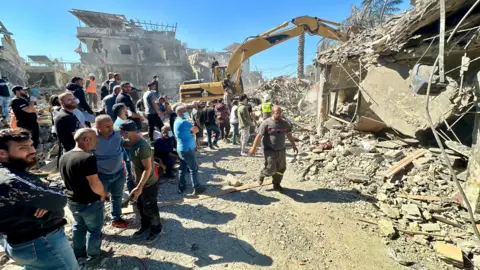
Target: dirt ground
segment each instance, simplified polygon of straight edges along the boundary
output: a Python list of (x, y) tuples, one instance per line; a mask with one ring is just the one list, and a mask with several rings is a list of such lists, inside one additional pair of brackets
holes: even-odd
[[(362, 229), (363, 224), (355, 220), (358, 209), (371, 207), (372, 199), (353, 191), (322, 188), (322, 182), (300, 182), (293, 165), (289, 165), (283, 184), (286, 189), (284, 194), (273, 191), (270, 185), (200, 201), (196, 204), (186, 204), (170, 206), (160, 208), (164, 231), (157, 241), (148, 245), (137, 239), (130, 238), (136, 228), (126, 229), (117, 229), (107, 225), (102, 249), (112, 251), (113, 255), (103, 260), (100, 266), (92, 269), (229, 269), (253, 269), (257, 268), (282, 269), (399, 269), (403, 268), (388, 256), (383, 241), (376, 233)], [(200, 181), (207, 186), (207, 192), (215, 191), (226, 185), (227, 174), (231, 174), (244, 183), (252, 182), (262, 167), (263, 159), (260, 154), (256, 157), (239, 157), (239, 148), (220, 143), (221, 150), (203, 150), (199, 158), (201, 164)], [(160, 186), (159, 202), (181, 199), (182, 195), (176, 194), (176, 182), (167, 182)], [(130, 221), (135, 221), (135, 214), (125, 216)], [(15, 269), (11, 264), (3, 269)]]

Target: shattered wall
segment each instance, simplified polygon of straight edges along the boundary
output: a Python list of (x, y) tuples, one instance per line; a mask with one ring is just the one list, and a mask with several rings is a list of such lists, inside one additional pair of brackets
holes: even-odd
[(17, 49), (15, 40), (8, 34), (2, 34), (0, 30), (0, 37), (1, 35), (0, 44), (0, 75), (3, 77), (7, 77), (10, 83), (14, 85), (19, 84), (21, 85), (25, 83), (25, 78), (24, 61), (20, 56)]
[[(433, 63), (439, 52), (439, 40), (438, 35), (440, 14), (438, 0), (417, 1), (416, 7), (392, 19), (382, 27), (366, 30), (353, 36), (346, 42), (335, 48), (318, 53), (317, 65), (332, 67), (330, 74), (340, 70), (339, 76), (328, 76), (325, 89), (329, 91), (338, 89), (342, 92), (352, 94), (358, 91), (361, 99), (358, 114), (374, 118), (381, 121), (399, 132), (412, 137), (420, 135), (429, 128), (426, 119), (425, 107), (426, 103), (425, 93), (426, 85)], [(480, 9), (476, 8), (463, 24), (459, 31), (445, 47), (445, 61), (444, 69), (448, 72), (444, 83), (440, 83), (439, 78), (435, 76), (430, 101), (430, 110), (435, 126), (439, 127), (444, 125), (444, 120), (452, 122), (468, 109), (467, 104), (474, 100), (473, 90), (475, 85), (472, 79), (480, 67), (478, 62), (466, 61), (463, 84), (461, 80), (460, 66), (464, 54), (471, 60), (475, 60), (480, 54), (480, 48), (475, 27), (480, 23)], [(462, 1), (446, 0), (446, 35), (447, 39), (453, 29), (474, 1)], [(343, 78), (339, 81), (350, 81), (337, 83), (338, 77)]]

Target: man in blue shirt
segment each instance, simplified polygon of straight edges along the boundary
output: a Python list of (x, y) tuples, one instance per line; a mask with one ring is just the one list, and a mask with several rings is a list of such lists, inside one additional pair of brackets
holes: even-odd
[(178, 159), (178, 156), (176, 152), (174, 152), (175, 144), (175, 140), (173, 136), (173, 132), (169, 126), (163, 126), (161, 132), (162, 136), (155, 141), (154, 146), (154, 153), (155, 159), (159, 161), (160, 166), (165, 172), (166, 178), (174, 178), (173, 169), (174, 164), (176, 159)]
[(118, 85), (113, 88), (113, 93), (108, 95), (102, 100), (102, 104), (105, 111), (105, 113), (111, 117), (112, 121), (115, 121), (117, 116), (115, 115), (113, 111), (113, 107), (116, 103), (116, 99), (121, 90), (121, 86)]
[(104, 187), (105, 191), (110, 193), (111, 203), (111, 214), (113, 218), (112, 225), (113, 227), (122, 228), (126, 228), (129, 226), (128, 222), (121, 218), (121, 212), (122, 196), (126, 179), (124, 173), (124, 169), (122, 161), (122, 139), (119, 131), (114, 131), (112, 119), (107, 115), (101, 115), (96, 118), (95, 122), (97, 133), (98, 142), (96, 148), (92, 153), (96, 156), (98, 169), (98, 175)]
[(198, 181), (198, 170), (199, 168), (196, 153), (196, 143), (195, 134), (199, 131), (198, 127), (193, 126), (188, 120), (188, 113), (185, 106), (180, 105), (176, 109), (176, 114), (178, 115), (174, 123), (174, 131), (177, 141), (177, 150), (180, 161), (178, 193), (183, 193), (186, 188), (186, 179), (187, 170), (189, 170), (192, 184), (194, 191), (191, 195), (197, 195), (202, 193), (205, 191), (205, 187), (201, 186)]

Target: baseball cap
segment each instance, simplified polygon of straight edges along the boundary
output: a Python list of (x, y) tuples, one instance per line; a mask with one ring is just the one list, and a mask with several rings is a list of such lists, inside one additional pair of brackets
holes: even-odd
[(126, 120), (126, 121), (121, 124), (120, 123), (119, 129), (122, 131), (130, 132), (135, 131), (137, 131), (137, 126), (135, 122), (131, 120)]
[(16, 85), (18, 86), (16, 86), (12, 88), (12, 92), (15, 93), (17, 91), (22, 90), (26, 90), (30, 89), (28, 87), (20, 86)]

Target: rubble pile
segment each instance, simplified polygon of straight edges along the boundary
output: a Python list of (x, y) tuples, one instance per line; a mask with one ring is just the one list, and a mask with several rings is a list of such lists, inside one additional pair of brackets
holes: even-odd
[[(280, 76), (264, 82), (250, 95), (263, 101), (264, 95), (269, 94), (272, 98), (272, 103), (281, 106), (288, 118), (289, 117), (294, 117), (306, 111), (313, 106), (313, 103), (306, 100), (306, 93), (312, 88), (313, 82), (305, 79), (296, 79), (283, 76)], [(311, 110), (311, 114), (315, 115), (315, 110)]]
[[(323, 136), (316, 135), (312, 132), (296, 132), (295, 137), (299, 139), (298, 145), (301, 150), (299, 155), (290, 159), (300, 176), (300, 181), (318, 181), (329, 188), (338, 189), (355, 189), (374, 207), (354, 209), (364, 218), (358, 219), (363, 228), (382, 234), (388, 247), (387, 253), (396, 261), (405, 266), (428, 264), (424, 261), (441, 260), (458, 268), (472, 264), (462, 259), (480, 260), (480, 245), (477, 244), (466, 208), (445, 164), (439, 148), (422, 148), (415, 139), (399, 140), (395, 139), (375, 138), (373, 134), (359, 132), (331, 118), (327, 124), (329, 131)], [(461, 181), (466, 181), (466, 157), (457, 151), (445, 149)], [(446, 145), (456, 145), (452, 142)]]

